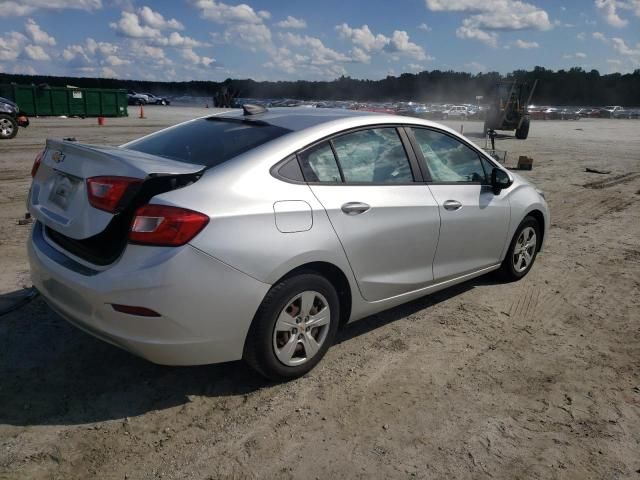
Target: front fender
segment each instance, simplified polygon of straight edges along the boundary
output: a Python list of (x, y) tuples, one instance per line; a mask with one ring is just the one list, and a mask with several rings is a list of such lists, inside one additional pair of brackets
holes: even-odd
[(537, 211), (541, 213), (544, 219), (543, 228), (543, 237), (540, 249), (543, 247), (547, 237), (550, 223), (550, 217), (547, 203), (531, 184), (517, 181), (506, 193), (509, 195), (509, 199), (511, 210), (511, 220), (506, 244), (503, 250), (501, 259), (504, 259), (512, 239), (518, 227), (524, 218), (533, 212)]

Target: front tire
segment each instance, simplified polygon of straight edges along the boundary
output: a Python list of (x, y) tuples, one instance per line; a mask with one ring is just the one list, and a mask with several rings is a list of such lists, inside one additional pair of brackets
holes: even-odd
[(263, 376), (271, 380), (282, 381), (294, 379), (304, 375), (317, 365), (333, 342), (339, 325), (339, 300), (336, 290), (326, 278), (314, 273), (302, 273), (283, 280), (272, 287), (265, 297), (255, 316), (246, 339), (243, 357), (248, 364)]
[(541, 240), (540, 226), (537, 219), (532, 216), (527, 216), (520, 224), (514, 235), (504, 260), (498, 272), (501, 277), (507, 281), (517, 281), (524, 277), (531, 269), (535, 261)]
[(18, 124), (16, 120), (12, 116), (4, 114), (0, 114), (0, 139), (11, 139), (15, 137), (18, 132)]

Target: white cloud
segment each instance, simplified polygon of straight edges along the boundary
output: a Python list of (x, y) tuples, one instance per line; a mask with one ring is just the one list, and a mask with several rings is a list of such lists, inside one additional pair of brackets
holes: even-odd
[(342, 38), (351, 40), (353, 44), (367, 52), (376, 51), (380, 51), (390, 42), (389, 38), (381, 34), (374, 35), (366, 24), (359, 28), (351, 28), (348, 24), (344, 23), (335, 27), (336, 30)]
[(246, 23), (261, 24), (265, 18), (270, 18), (270, 13), (266, 11), (257, 12), (250, 6), (246, 4), (230, 5), (212, 0), (192, 0), (191, 2), (195, 7), (199, 9), (203, 18), (219, 23)]
[(32, 44), (24, 46), (24, 53), (29, 59), (37, 61), (41, 61), (50, 60), (50, 57), (44, 50), (41, 45), (33, 45)]
[(576, 38), (581, 41), (585, 40), (586, 36), (587, 35), (583, 32), (581, 32), (576, 35)]
[(475, 27), (471, 27), (464, 25), (456, 29), (456, 34), (459, 38), (477, 40), (488, 45), (493, 47), (497, 47), (497, 41), (498, 37), (495, 32), (488, 32)]
[(247, 47), (253, 50), (273, 50), (272, 39), (272, 34), (269, 28), (265, 24), (243, 23), (238, 23), (229, 26), (223, 34), (223, 38), (226, 43)]
[(417, 28), (426, 32), (429, 32), (433, 29), (430, 27), (425, 23), (421, 23)]
[(351, 61), (350, 57), (325, 46), (320, 39), (306, 35), (300, 35), (288, 32), (280, 34), (280, 38), (287, 44), (293, 47), (304, 48), (309, 59), (310, 65), (327, 65), (339, 62), (347, 62)]
[(285, 29), (303, 29), (307, 27), (307, 22), (303, 19), (290, 16), (289, 15), (286, 19), (276, 23), (277, 27)]
[(566, 59), (583, 59), (587, 58), (587, 55), (585, 53), (581, 52), (577, 52), (573, 54), (567, 54), (563, 55), (563, 58)]
[(626, 42), (621, 38), (615, 37), (610, 39), (615, 50), (621, 55), (636, 58), (640, 60), (640, 43), (637, 43), (635, 47), (632, 47), (626, 44)]
[(600, 32), (593, 32), (592, 35), (593, 38), (597, 40), (599, 40), (606, 43), (608, 40), (604, 34)]
[(409, 36), (406, 31), (397, 30), (393, 32), (392, 37), (388, 37), (382, 34), (374, 34), (366, 24), (361, 27), (350, 27), (348, 24), (344, 23), (334, 27), (342, 38), (350, 40), (355, 47), (352, 52), (353, 57), (364, 59), (366, 54), (382, 52), (402, 54), (412, 57), (418, 60), (425, 60), (429, 59), (423, 48), (415, 43), (411, 42)]
[(406, 31), (401, 31), (395, 30), (392, 36), (390, 43), (385, 46), (385, 51), (392, 53), (398, 53), (405, 54), (418, 60), (425, 60), (430, 59), (426, 54), (422, 47), (410, 41), (409, 36)]
[(411, 63), (407, 65), (407, 69), (412, 72), (420, 72), (425, 70), (426, 69), (424, 65), (412, 63)]
[(497, 47), (498, 31), (510, 31), (531, 29), (546, 30), (552, 28), (547, 12), (531, 4), (517, 0), (495, 0), (491, 1), (481, 0), (425, 0), (427, 8), (433, 11), (446, 11), (469, 12), (471, 15), (464, 19), (461, 26), (456, 30), (456, 34), (459, 38), (474, 39), (494, 47)]
[(174, 18), (167, 20), (158, 12), (153, 11), (150, 7), (144, 6), (138, 10), (138, 15), (142, 23), (152, 28), (160, 30), (167, 29), (180, 30), (184, 30), (184, 25)]
[(183, 36), (177, 32), (172, 32), (168, 38), (168, 45), (174, 47), (184, 47), (191, 48), (204, 45), (199, 41), (187, 36)]
[(529, 42), (519, 39), (514, 42), (515, 46), (522, 49), (528, 49), (539, 48), (539, 44), (535, 41)]
[(0, 13), (0, 17), (19, 16), (26, 16), (38, 10), (55, 10), (72, 9), (89, 11), (102, 9), (102, 0), (22, 0), (18, 1), (12, 0), (3, 0), (1, 4)]
[(117, 67), (132, 64), (132, 60), (123, 57), (120, 53), (120, 47), (115, 44), (107, 42), (98, 42), (91, 38), (87, 38), (83, 44), (77, 44), (69, 45), (62, 51), (62, 57), (68, 64), (72, 68), (79, 71), (91, 67), (98, 65), (113, 71), (110, 67)]
[(100, 75), (101, 77), (110, 78), (114, 78), (118, 77), (118, 74), (112, 69), (108, 67), (103, 67), (100, 71)]
[(628, 24), (627, 20), (621, 18), (618, 14), (618, 9), (622, 4), (616, 0), (595, 0), (595, 4), (598, 9), (602, 12), (607, 23), (612, 26), (618, 28), (624, 27)]
[(25, 30), (30, 39), (37, 45), (43, 45), (54, 46), (56, 45), (56, 41), (54, 37), (50, 36), (47, 32), (43, 31), (40, 27), (33, 19), (29, 18), (25, 24)]
[(0, 36), (0, 61), (12, 61), (17, 59), (22, 49), (23, 45), (27, 42), (27, 38), (23, 34), (16, 32), (10, 32)]
[(192, 63), (193, 65), (207, 67), (214, 63), (215, 59), (208, 57), (204, 56), (200, 56), (191, 49), (184, 49), (182, 52), (182, 57)]
[(130, 60), (123, 59), (115, 55), (109, 55), (105, 57), (105, 63), (111, 66), (118, 66), (131, 64)]
[(123, 11), (121, 14), (121, 18), (116, 22), (110, 23), (110, 27), (117, 31), (120, 34), (126, 37), (135, 38), (149, 38), (160, 37), (161, 33), (159, 29), (154, 28), (147, 25), (141, 25), (138, 15), (135, 13)]

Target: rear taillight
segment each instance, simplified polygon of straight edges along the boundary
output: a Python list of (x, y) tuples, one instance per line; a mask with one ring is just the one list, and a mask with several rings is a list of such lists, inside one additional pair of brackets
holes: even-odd
[(201, 213), (181, 208), (170, 206), (149, 204), (139, 208), (135, 213), (129, 236), (130, 242), (140, 244), (162, 246), (178, 246), (183, 245), (195, 237), (209, 222), (209, 217)]
[(32, 168), (31, 173), (31, 177), (34, 178), (41, 163), (44, 154), (44, 150), (36, 155)]
[(136, 178), (111, 176), (100, 176), (98, 177), (91, 177), (86, 180), (89, 203), (95, 208), (112, 213), (116, 211), (121, 200), (130, 187), (141, 183), (141, 180)]

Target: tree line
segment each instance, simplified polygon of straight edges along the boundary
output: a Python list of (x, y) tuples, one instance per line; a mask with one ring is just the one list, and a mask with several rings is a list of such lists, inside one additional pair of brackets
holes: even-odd
[(61, 77), (0, 73), (0, 83), (11, 83), (59, 86), (70, 85), (83, 88), (122, 88), (174, 97), (186, 95), (212, 97), (221, 91), (230, 92), (239, 97), (262, 98), (287, 98), (303, 100), (403, 101), (475, 103), (476, 96), (488, 96), (497, 82), (516, 79), (531, 82), (537, 79), (538, 85), (531, 103), (557, 105), (609, 105), (640, 106), (640, 69), (628, 74), (614, 73), (602, 75), (596, 70), (586, 71), (579, 67), (556, 71), (536, 66), (533, 70), (517, 70), (505, 75), (495, 72), (474, 74), (462, 72), (433, 70), (416, 73), (407, 73), (378, 80), (356, 79), (346, 76), (330, 81), (255, 81), (251, 79), (228, 79), (221, 82), (209, 81), (166, 82), (101, 78)]

